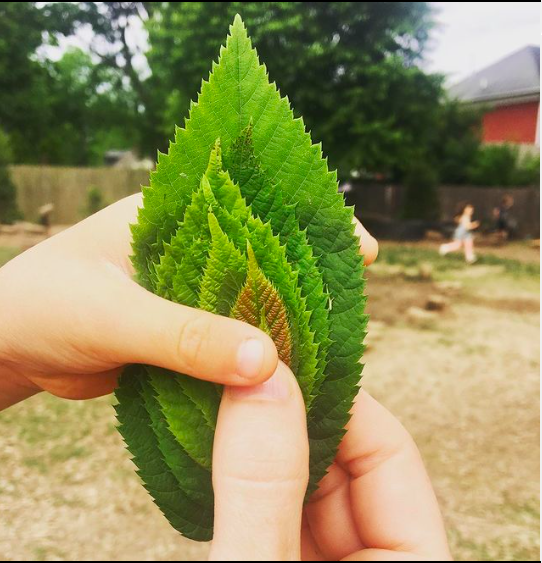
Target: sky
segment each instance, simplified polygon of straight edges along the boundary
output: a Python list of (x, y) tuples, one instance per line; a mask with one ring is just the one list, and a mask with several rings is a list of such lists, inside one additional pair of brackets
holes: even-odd
[(445, 73), (448, 77), (448, 82), (452, 84), (509, 54), (527, 45), (540, 45), (540, 2), (431, 2), (436, 11), (437, 25), (433, 32), (426, 55), (425, 68), (430, 71)]
[[(536, 2), (430, 2), (436, 11), (435, 16), (436, 24), (426, 51), (426, 59), (423, 65), (427, 71), (447, 74), (448, 84), (452, 84), (509, 54), (527, 45), (540, 45), (540, 3)], [(75, 45), (85, 48), (92, 38), (92, 32), (88, 29), (82, 29), (78, 37), (62, 40), (60, 49), (47, 48), (47, 56), (57, 58), (68, 45)], [(145, 31), (138, 19), (128, 35), (133, 45), (141, 48), (145, 46)], [(148, 72), (144, 57), (140, 56), (134, 61), (136, 67), (143, 75)]]

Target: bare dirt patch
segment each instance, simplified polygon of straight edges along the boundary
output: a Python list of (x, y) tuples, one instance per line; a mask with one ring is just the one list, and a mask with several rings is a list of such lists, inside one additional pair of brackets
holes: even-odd
[[(422, 306), (428, 294), (439, 287), (433, 282), (415, 282), (369, 274), (368, 288), (371, 318), (386, 323), (375, 345), (370, 347), (365, 358), (364, 387), (400, 418), (415, 438), (426, 462), (444, 513), (453, 554), (458, 560), (539, 560), (539, 297), (536, 284), (501, 274), (497, 282), (480, 277), (475, 284), (464, 282), (460, 291), (449, 297), (450, 307), (431, 324), (423, 328), (412, 325), (404, 314), (410, 305)], [(499, 291), (491, 291), (494, 283)]]
[(4, 226), (0, 225), (0, 247), (5, 247), (16, 248), (23, 251), (45, 240), (49, 237), (62, 231), (71, 225), (53, 225), (46, 231), (43, 227), (29, 223), (21, 223), (11, 226)]
[[(417, 441), (427, 465), (443, 511), (454, 556), (460, 560), (539, 560), (539, 309), (538, 277), (483, 265), (474, 276), (475, 269), (435, 269), (435, 275), (425, 281), (411, 277), (404, 267), (385, 264), (369, 273), (368, 287), (370, 320), (379, 328), (365, 356), (364, 387), (401, 419)], [(71, 403), (43, 395), (0, 413), (0, 560), (203, 560), (209, 547), (182, 539), (167, 523), (139, 483), (115, 427), (110, 398)], [(429, 295), (445, 293), (449, 304), (424, 327), (410, 321), (407, 312), (410, 307), (424, 308)], [(398, 250), (412, 267), (403, 247)]]

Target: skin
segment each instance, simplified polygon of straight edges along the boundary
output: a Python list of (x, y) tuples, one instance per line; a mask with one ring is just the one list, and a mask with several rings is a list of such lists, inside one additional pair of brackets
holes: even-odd
[[(212, 560), (392, 560), (449, 559), (449, 554), (440, 512), (416, 445), (398, 421), (367, 394), (361, 391), (335, 462), (308, 504), (302, 505), (308, 477), (308, 443), (303, 399), (294, 376), (278, 359), (274, 344), (264, 333), (244, 323), (174, 304), (151, 294), (133, 281), (129, 224), (135, 221), (140, 196), (131, 196), (27, 251), (0, 269), (0, 410), (42, 391), (70, 399), (86, 399), (110, 393), (126, 363), (149, 363), (226, 385), (220, 409), (213, 455), (213, 481), (216, 499), (215, 536), (211, 551)], [(377, 241), (356, 221), (356, 230), (367, 265), (377, 257)]]
[(254, 388), (228, 388), (221, 403), (213, 453), (213, 484), (215, 492), (215, 534), (211, 551), (211, 560), (222, 561), (234, 560), (381, 561), (451, 560), (440, 511), (429, 479), (417, 448), (407, 431), (387, 410), (365, 392), (360, 391), (336, 459), (317, 491), (303, 508), (303, 499), (308, 477), (308, 454), (305, 411), (300, 391), (293, 374), (281, 362), (271, 380)]
[[(471, 219), (474, 213), (474, 208), (472, 205), (468, 205), (465, 209), (466, 216), (467, 214), (469, 218), (470, 219)], [(469, 227), (472, 231), (480, 226), (480, 221), (476, 221), (472, 222), (471, 220)]]

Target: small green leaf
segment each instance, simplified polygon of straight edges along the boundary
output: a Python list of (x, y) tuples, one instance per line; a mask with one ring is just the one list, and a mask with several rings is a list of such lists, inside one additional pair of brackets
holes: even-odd
[(210, 213), (208, 217), (212, 241), (209, 255), (201, 281), (198, 307), (204, 310), (225, 316), (229, 314), (233, 303), (246, 278), (247, 264), (246, 258), (232, 243), (222, 230), (215, 215)]
[(291, 331), (289, 326), (287, 309), (278, 292), (273, 285), (265, 276), (258, 266), (253, 250), (248, 245), (248, 268), (247, 281), (239, 293), (231, 312), (233, 317), (258, 327), (268, 333), (275, 343), (280, 360), (289, 366), (291, 363), (292, 344)]

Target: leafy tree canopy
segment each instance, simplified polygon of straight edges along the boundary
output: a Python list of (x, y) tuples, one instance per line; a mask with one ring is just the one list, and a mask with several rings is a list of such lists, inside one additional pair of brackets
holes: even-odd
[(413, 145), (422, 142), (438, 108), (442, 91), (441, 77), (425, 75), (415, 64), (419, 61), (431, 26), (431, 12), (426, 2), (173, 2), (163, 3), (152, 14), (148, 24), (150, 48), (148, 58), (154, 81), (166, 101), (161, 122), (164, 132), (170, 134), (172, 126), (187, 110), (209, 68), (208, 61), (215, 56), (225, 26), (237, 12), (241, 13), (248, 27), (252, 30), (254, 43), (269, 69), (270, 78), (289, 96), (296, 111), (303, 116), (315, 140), (324, 142), (331, 163), (345, 178), (352, 170), (392, 173), (408, 159)]
[[(420, 68), (433, 16), (428, 2), (89, 2), (69, 3), (4, 2), (0, 4), (0, 126), (9, 136), (14, 161), (80, 165), (99, 164), (106, 149), (134, 148), (149, 156), (167, 148), (174, 124), (182, 121), (201, 86), (201, 76), (207, 76), (228, 22), (239, 12), (252, 31), (254, 44), (266, 62), (270, 77), (289, 97), (298, 116), (302, 114), (314, 140), (323, 142), (332, 168), (337, 168), (343, 181), (353, 175), (402, 181), (416, 176), (423, 167), (425, 176), (449, 183), (467, 182), (477, 167), (479, 115), (445, 99), (442, 76), (426, 73)], [(57, 62), (45, 59), (41, 46), (55, 44), (61, 36), (70, 35), (89, 25), (94, 36), (89, 53), (71, 48)], [(137, 45), (129, 35), (134, 22), (148, 31), (147, 45)]]
[(83, 165), (99, 163), (106, 148), (128, 148), (138, 143), (136, 114), (137, 101), (122, 72), (94, 62), (89, 54), (74, 48), (68, 49), (58, 61), (52, 61), (38, 55), (40, 47), (56, 44), (59, 37), (73, 34), (79, 25), (86, 23), (79, 6), (71, 3), (48, 3), (41, 7), (33, 2), (2, 2), (0, 6), (0, 126), (9, 135), (13, 162)]

